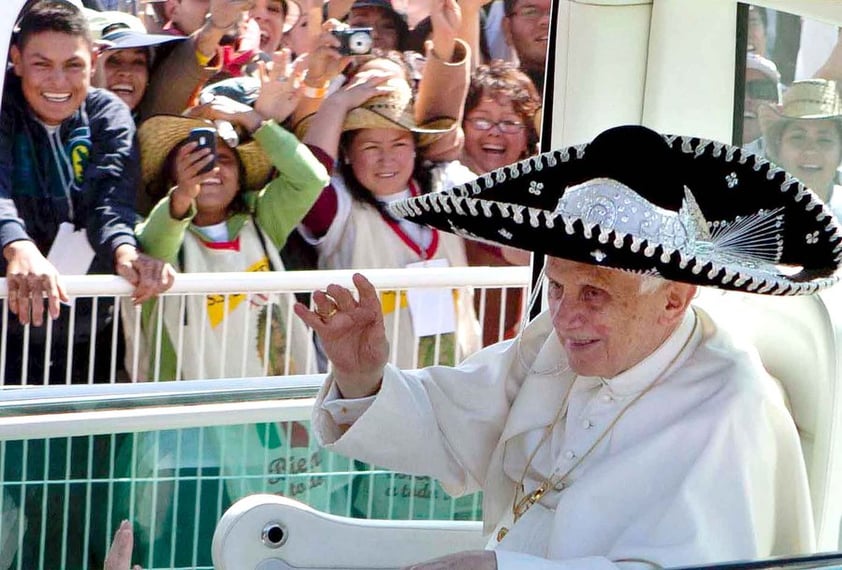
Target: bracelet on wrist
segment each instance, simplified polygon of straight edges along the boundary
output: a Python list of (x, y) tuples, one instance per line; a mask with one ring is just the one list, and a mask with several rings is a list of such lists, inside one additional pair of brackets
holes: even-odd
[(327, 94), (329, 83), (330, 82), (326, 82), (323, 86), (319, 87), (314, 87), (304, 84), (302, 90), (302, 95), (307, 98), (316, 99), (323, 99)]

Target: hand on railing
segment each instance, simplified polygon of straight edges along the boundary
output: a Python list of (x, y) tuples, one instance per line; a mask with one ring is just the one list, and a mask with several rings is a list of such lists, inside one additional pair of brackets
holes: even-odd
[(131, 523), (127, 520), (124, 520), (116, 532), (110, 548), (104, 563), (104, 570), (142, 570), (140, 565), (131, 566), (131, 560), (133, 548), (133, 531)]
[(140, 252), (133, 246), (124, 243), (116, 249), (114, 255), (116, 273), (128, 281), (135, 287), (132, 297), (133, 302), (138, 305), (166, 291), (172, 287), (175, 276), (175, 270), (170, 264)]
[(44, 304), (42, 299), (46, 297), (49, 315), (55, 320), (60, 314), (60, 302), (68, 302), (69, 298), (55, 266), (43, 256), (35, 244), (27, 240), (18, 240), (7, 245), (3, 252), (7, 262), (6, 272), (8, 291), (8, 310), (17, 316), (21, 324), (25, 325), (30, 323), (34, 326), (41, 326), (43, 322)]
[(378, 391), (388, 357), (389, 349), (380, 301), (374, 286), (363, 276), (357, 273), (352, 277), (359, 294), (359, 301), (355, 300), (351, 291), (342, 286), (330, 284), (325, 291), (318, 290), (313, 293), (314, 311), (299, 303), (295, 307), (296, 314), (318, 334), (321, 339), (326, 354), (332, 365), (333, 377), (342, 396), (346, 398), (358, 398), (373, 395)]

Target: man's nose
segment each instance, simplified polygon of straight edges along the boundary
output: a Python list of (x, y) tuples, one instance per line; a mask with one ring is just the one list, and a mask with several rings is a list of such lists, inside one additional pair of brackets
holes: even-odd
[(58, 86), (65, 85), (67, 81), (67, 75), (65, 71), (60, 66), (56, 66), (51, 69), (48, 77), (51, 85)]
[(565, 330), (572, 330), (583, 325), (586, 319), (582, 304), (568, 298), (565, 298), (557, 303), (555, 313), (552, 315), (555, 328)]

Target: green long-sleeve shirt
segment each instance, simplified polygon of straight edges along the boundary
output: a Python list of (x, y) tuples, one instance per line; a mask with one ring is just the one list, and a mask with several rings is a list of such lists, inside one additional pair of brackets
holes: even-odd
[[(261, 190), (246, 192), (243, 197), (247, 207), (248, 213), (234, 213), (226, 220), (230, 239), (235, 238), (251, 215), (255, 217), (257, 224), (266, 234), (278, 249), (282, 248), (290, 234), (308, 212), (329, 180), (327, 171), (310, 150), (293, 135), (272, 121), (268, 121), (254, 133), (254, 138), (278, 171), (278, 175)], [(136, 233), (143, 250), (151, 256), (178, 265), (178, 254), (183, 242), (186, 230), (197, 231), (191, 224), (196, 212), (193, 206), (185, 218), (180, 220), (172, 218), (170, 214), (170, 199), (167, 195), (154, 207), (146, 221), (138, 226)]]

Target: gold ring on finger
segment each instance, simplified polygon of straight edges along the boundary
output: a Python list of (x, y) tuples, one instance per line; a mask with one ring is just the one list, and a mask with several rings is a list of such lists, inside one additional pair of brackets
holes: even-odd
[(326, 322), (338, 312), (338, 308), (334, 306), (333, 306), (329, 312), (325, 314), (318, 311), (316, 311), (317, 314), (323, 322)]

